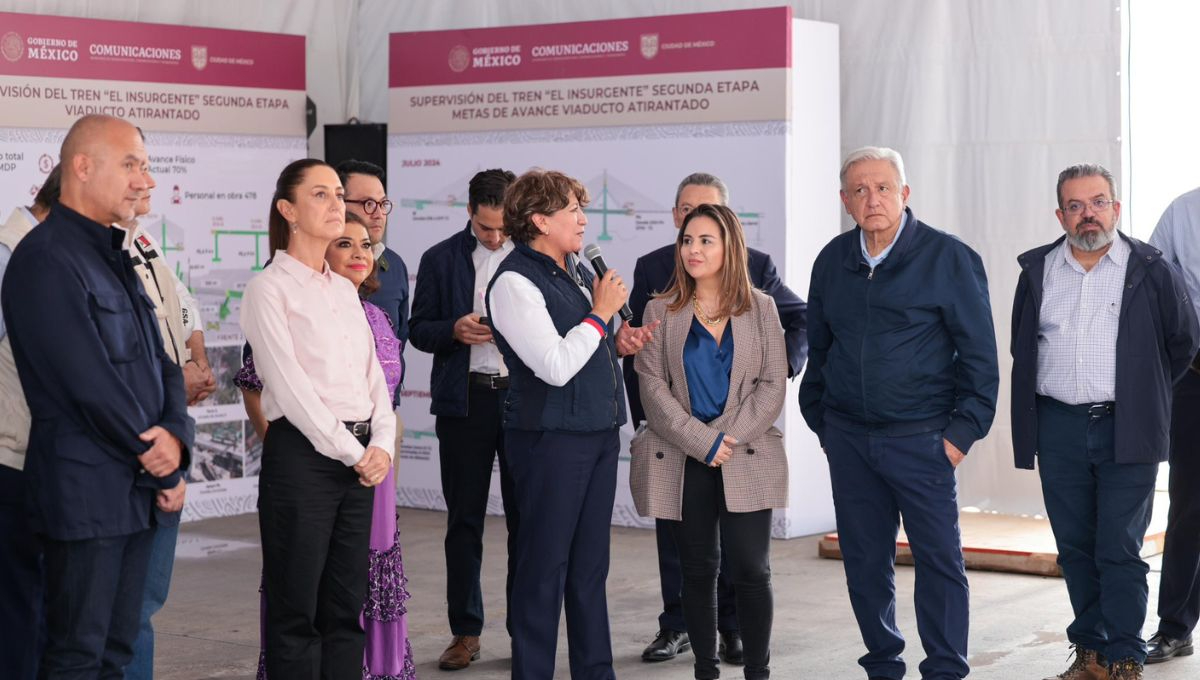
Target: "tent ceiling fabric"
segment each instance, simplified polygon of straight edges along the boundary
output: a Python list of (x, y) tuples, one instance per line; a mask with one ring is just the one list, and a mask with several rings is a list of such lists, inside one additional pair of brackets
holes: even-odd
[[(1001, 397), (992, 434), (976, 446), (960, 473), (962, 505), (1012, 513), (1043, 512), (1037, 475), (1013, 469), (1008, 411), (1009, 319), (1017, 273), (1016, 254), (1058, 236), (1053, 185), (1060, 169), (1086, 160), (1107, 166), (1120, 181), (1120, 1), (1043, 3), (1036, 0), (863, 0), (856, 2), (793, 0), (795, 17), (839, 24), (841, 39), (842, 150), (869, 144), (892, 146), (904, 155), (912, 194), (910, 203), (922, 220), (960, 237), (981, 254), (989, 275), (1002, 370)], [(308, 85), (322, 123), (341, 122), (353, 114), (366, 121), (387, 121), (387, 35), (392, 32), (575, 21), (772, 6), (789, 3), (727, 0), (611, 0), (607, 2), (467, 0), (440, 3), (414, 0), (174, 1), (103, 3), (86, 1), (0, 1), (3, 10), (305, 34), (308, 38)], [(320, 154), (320, 125), (310, 148)], [(801, 292), (808, 282), (790, 281)]]

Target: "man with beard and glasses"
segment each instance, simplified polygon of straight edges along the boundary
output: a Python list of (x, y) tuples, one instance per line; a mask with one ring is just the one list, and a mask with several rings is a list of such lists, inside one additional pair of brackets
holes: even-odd
[(1158, 464), (1167, 459), (1173, 383), (1184, 374), (1198, 347), (1197, 318), (1180, 274), (1157, 249), (1117, 232), (1120, 211), (1111, 174), (1099, 165), (1070, 166), (1058, 176), (1056, 215), (1066, 234), (1057, 241), (1022, 254), (1012, 322), (1012, 429), (1016, 467), (1033, 470), (1036, 457), (1045, 501), (1074, 615), (1066, 633), (1076, 656), (1068, 669), (1054, 678), (1065, 680), (1140, 680), (1148, 648), (1140, 633), (1147, 613), (1148, 567), (1139, 554), (1150, 519)]

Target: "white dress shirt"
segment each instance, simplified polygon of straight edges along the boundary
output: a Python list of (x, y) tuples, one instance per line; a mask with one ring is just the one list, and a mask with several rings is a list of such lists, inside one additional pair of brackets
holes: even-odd
[(1068, 404), (1089, 404), (1115, 400), (1115, 372), (1118, 325), (1130, 248), (1118, 234), (1111, 247), (1090, 271), (1085, 271), (1075, 258), (1067, 241), (1046, 255), (1043, 283), (1043, 295), (1039, 319), (1037, 393)]
[[(506, 271), (496, 278), (490, 293), (491, 322), (525, 364), (539, 379), (553, 386), (561, 387), (571, 380), (592, 356), (603, 337), (595, 326), (582, 320), (564, 336), (560, 336), (547, 309), (544, 296), (534, 283), (525, 277), (512, 271)], [(590, 291), (580, 284), (580, 290), (591, 300)]]
[(393, 454), (396, 423), (385, 378), (375, 353), (375, 342), (353, 283), (331, 272), (326, 263), (322, 272), (316, 272), (283, 251), (277, 251), (272, 264), (252, 279), (245, 290), (240, 313), (241, 326), (254, 352), (255, 368), (264, 386), (261, 399), (263, 414), (269, 421), (285, 416), (313, 445), (317, 452), (351, 466), (359, 462), (366, 450), (347, 429), (343, 422), (371, 420), (370, 444)]
[[(472, 253), (472, 260), (475, 271), (475, 288), (473, 298), (473, 313), (486, 317), (486, 306), (484, 298), (488, 285), (500, 264), (514, 248), (512, 240), (507, 238), (499, 249), (489, 250), (479, 241)], [(500, 353), (494, 342), (487, 342), (470, 346), (469, 372), (506, 376), (508, 372)]]

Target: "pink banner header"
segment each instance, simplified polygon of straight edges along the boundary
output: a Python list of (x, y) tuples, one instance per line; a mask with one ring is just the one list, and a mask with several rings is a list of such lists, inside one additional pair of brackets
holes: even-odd
[(790, 64), (791, 7), (511, 27), (390, 34), (389, 83), (390, 88), (583, 78), (777, 68), (789, 68)]
[(305, 91), (305, 37), (231, 30), (0, 12), (0, 75), (243, 87)]

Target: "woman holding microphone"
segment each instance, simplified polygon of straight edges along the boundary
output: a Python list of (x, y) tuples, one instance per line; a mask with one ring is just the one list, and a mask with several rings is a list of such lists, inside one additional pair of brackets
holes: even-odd
[(676, 267), (671, 287), (647, 305), (645, 323), (663, 320), (660, 338), (640, 351), (635, 363), (647, 421), (633, 442), (629, 484), (640, 514), (671, 521), (682, 569), (684, 617), (695, 658), (695, 679), (718, 679), (716, 582), (720, 563), (720, 544), (724, 542), (729, 573), (736, 592), (738, 622), (745, 645), (745, 679), (769, 679), (769, 652), (773, 610), (769, 557), (772, 509), (787, 506), (787, 461), (780, 431), (772, 425), (783, 409), (788, 368), (781, 325), (772, 297), (753, 289), (747, 270), (747, 254), (742, 228), (736, 214), (724, 206), (703, 204), (689, 213), (677, 235)]
[(609, 530), (615, 493), (620, 427), (625, 421), (624, 391), (610, 321), (628, 297), (625, 285), (612, 269), (597, 280), (576, 260), (587, 221), (583, 208), (589, 199), (583, 184), (559, 172), (534, 170), (519, 177), (505, 192), (504, 211), (505, 232), (515, 241), (515, 249), (500, 265), (487, 293), (488, 315), (511, 379), (502, 417), (506, 448), (520, 515), (510, 609), (514, 680), (549, 680), (553, 677), (560, 611), (565, 600), (572, 679), (607, 680), (614, 678), (605, 586), (609, 563)]
[(353, 283), (333, 273), (325, 260), (328, 246), (345, 231), (344, 192), (336, 172), (321, 160), (305, 159), (288, 164), (279, 177), (270, 210), (269, 229), (276, 243), (286, 234), (286, 250), (276, 251), (273, 263), (250, 281), (242, 298), (241, 326), (254, 351), (255, 368), (263, 384), (261, 407), (269, 423), (264, 440), (258, 502), (266, 599), (266, 671), (272, 679), (335, 680), (362, 677), (364, 632), (360, 617), (367, 591), (373, 488), (389, 475), (395, 435), (395, 418), (385, 376), (376, 355), (375, 341)]

